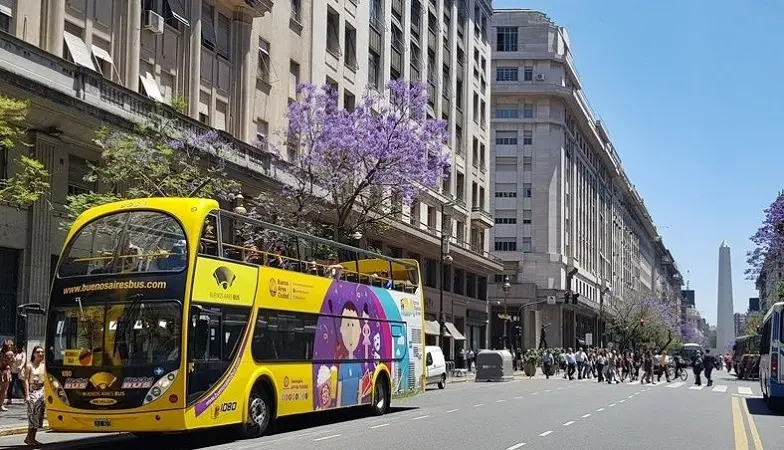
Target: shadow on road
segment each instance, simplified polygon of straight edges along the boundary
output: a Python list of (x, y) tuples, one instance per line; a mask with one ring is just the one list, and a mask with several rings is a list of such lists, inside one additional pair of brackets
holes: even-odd
[(774, 411), (770, 410), (763, 399), (759, 398), (747, 398), (745, 399), (750, 415), (762, 415), (777, 416), (782, 415)]

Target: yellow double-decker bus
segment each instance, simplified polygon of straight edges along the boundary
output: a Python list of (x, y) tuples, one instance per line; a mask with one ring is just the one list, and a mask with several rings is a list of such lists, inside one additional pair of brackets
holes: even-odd
[(214, 200), (161, 198), (124, 201), (89, 209), (77, 219), (70, 230), (57, 269), (47, 313), (46, 356), (48, 376), (46, 386), (47, 417), (50, 427), (56, 431), (153, 433), (179, 431), (236, 424), (249, 436), (260, 436), (277, 417), (363, 405), (376, 414), (385, 414), (395, 393), (423, 391), (424, 304), (417, 261), (396, 260), (219, 209)]

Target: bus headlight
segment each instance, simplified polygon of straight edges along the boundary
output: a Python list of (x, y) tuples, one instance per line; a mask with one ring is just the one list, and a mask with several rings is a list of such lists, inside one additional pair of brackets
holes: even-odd
[(170, 388), (177, 376), (178, 370), (173, 370), (175, 371), (170, 372), (165, 375), (154, 384), (149, 390), (145, 396), (143, 403), (145, 405), (154, 401), (161, 397)]
[(59, 399), (64, 403), (70, 407), (69, 401), (65, 392), (62, 386), (57, 379), (56, 379), (51, 375), (47, 375), (49, 383)]

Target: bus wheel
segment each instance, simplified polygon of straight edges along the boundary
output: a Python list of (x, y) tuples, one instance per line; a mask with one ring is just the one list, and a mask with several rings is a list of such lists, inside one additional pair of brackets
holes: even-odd
[(271, 402), (268, 393), (264, 390), (256, 390), (254, 389), (249, 397), (248, 408), (248, 419), (244, 427), (244, 432), (245, 436), (251, 438), (263, 436), (269, 425), (271, 417)]
[(389, 388), (385, 377), (379, 377), (374, 386), (372, 401), (372, 411), (374, 415), (379, 416), (384, 414), (389, 409)]

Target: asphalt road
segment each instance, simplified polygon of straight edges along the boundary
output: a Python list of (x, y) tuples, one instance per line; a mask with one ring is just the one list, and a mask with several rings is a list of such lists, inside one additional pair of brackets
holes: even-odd
[[(230, 432), (212, 432), (145, 440), (141, 441), (129, 436), (108, 436), (85, 439), (83, 435), (44, 433), (39, 440), (50, 444), (44, 448), (135, 450), (141, 448), (183, 450), (213, 449), (228, 450), (251, 449), (266, 450), (371, 448), (375, 450), (409, 448), (436, 449), (483, 449), (516, 450), (521, 448), (550, 450), (587, 449), (612, 449), (709, 448), (713, 450), (783, 449), (782, 417), (769, 412), (761, 401), (758, 383), (739, 381), (723, 372), (714, 375), (715, 386), (692, 389), (693, 380), (644, 386), (637, 384), (602, 385), (594, 381), (568, 381), (560, 378), (521, 380), (504, 383), (466, 383), (450, 385), (444, 391), (432, 390), (423, 395), (393, 402), (393, 413), (380, 417), (368, 417), (359, 412), (343, 412), (311, 415), (280, 421), (275, 434), (254, 440), (235, 440)], [(19, 443), (23, 436), (0, 438), (0, 450)]]

